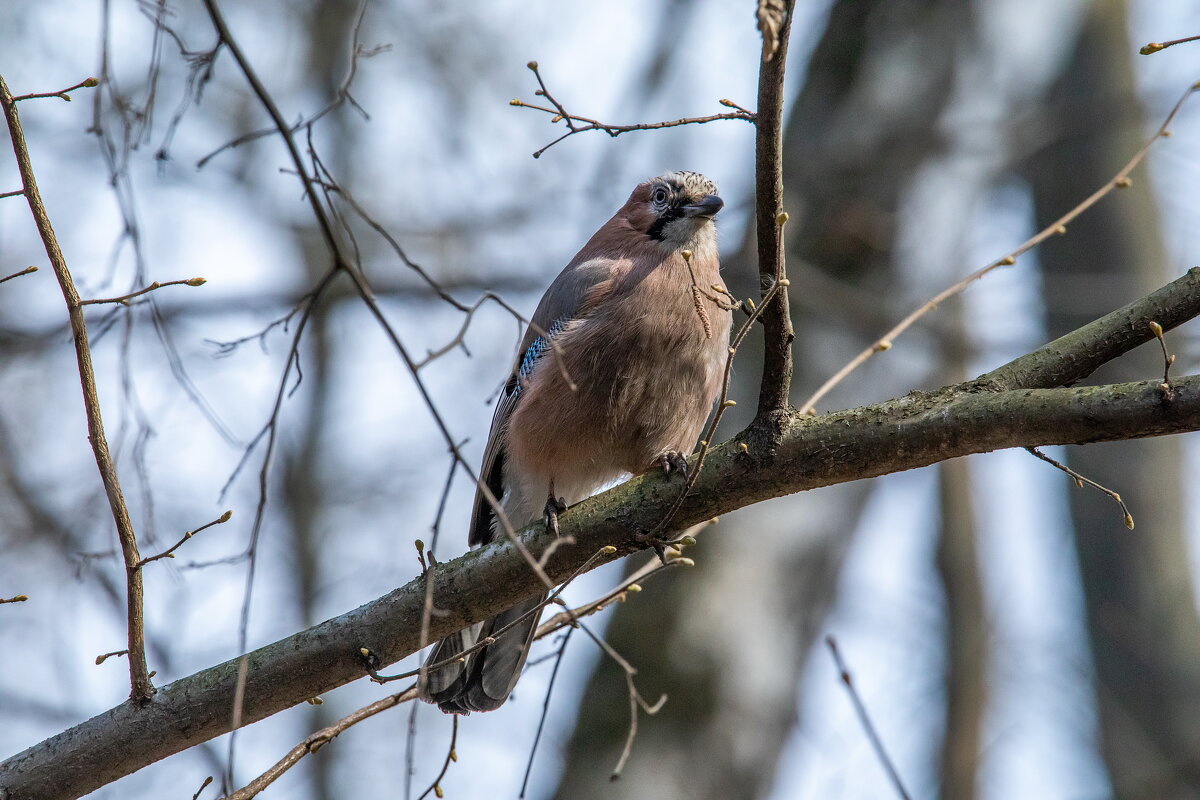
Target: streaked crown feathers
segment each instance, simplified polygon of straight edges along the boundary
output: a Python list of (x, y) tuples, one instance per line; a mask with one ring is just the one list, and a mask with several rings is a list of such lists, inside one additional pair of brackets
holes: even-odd
[(662, 183), (673, 187), (678, 191), (693, 199), (718, 194), (718, 187), (711, 179), (699, 173), (683, 170), (666, 173), (650, 180), (650, 183)]

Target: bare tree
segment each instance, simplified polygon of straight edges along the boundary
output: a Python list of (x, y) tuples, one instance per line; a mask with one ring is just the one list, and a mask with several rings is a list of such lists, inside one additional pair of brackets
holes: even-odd
[[(1044, 240), (1077, 235), (1099, 199), (1123, 187), (1151, 144), (1127, 148), (1132, 160), (1095, 176), (1037, 236), (941, 292), (883, 335), (830, 336), (815, 320), (794, 329), (788, 304), (800, 301), (797, 274), (816, 282), (850, 275), (851, 291), (890, 285), (895, 237), (892, 217), (913, 174), (940, 146), (931, 123), (948, 98), (957, 59), (948, 45), (969, 21), (960, 5), (933, 3), (917, 11), (838, 4), (785, 140), (783, 82), (794, 3), (765, 0), (756, 6), (761, 43), (758, 102), (753, 110), (727, 98), (719, 111), (656, 121), (613, 122), (586, 115), (551, 91), (538, 64), (529, 64), (538, 94), (516, 102), (562, 126), (560, 139), (618, 138), (708, 123), (753, 124), (756, 147), (754, 236), (758, 281), (730, 347), (725, 392), (684, 485), (657, 475), (643, 475), (570, 509), (557, 539), (536, 524), (456, 560), (437, 559), (424, 541), (402, 558), (419, 575), (405, 585), (319, 624), (320, 529), (334, 516), (327, 468), (339, 357), (338, 309), (352, 308), (380, 354), (371, 360), (405, 376), (404, 415), (419, 414), (436, 451), (449, 451), (449, 479), (440, 498), (413, 497), (436, 510), (434, 535), (456, 483), (473, 489), (475, 470), (427, 367), (471, 345), (472, 324), (489, 308), (520, 324), (519, 308), (493, 292), (465, 302), (451, 288), (479, 285), (474, 274), (431, 274), (343, 177), (359, 165), (330, 116), (359, 114), (355, 71), (375, 50), (361, 39), (364, 3), (353, 17), (318, 2), (308, 40), (324, 106), (297, 118), (280, 104), (238, 32), (248, 17), (228, 18), (214, 0), (193, 11), (209, 49), (194, 50), (164, 4), (145, 4), (154, 38), (140, 106), (121, 91), (107, 37), (101, 79), (17, 96), (0, 80), (0, 95), (20, 177), (4, 202), (27, 204), (70, 322), (12, 347), (50, 353), (69, 329), (99, 484), (87, 498), (86, 509), (109, 508), (105, 549), (87, 556), (109, 572), (100, 581), (123, 613), (124, 641), (130, 699), (0, 762), (0, 796), (77, 797), (174, 753), (192, 748), (370, 675), (378, 681), (404, 680), (398, 691), (304, 723), (307, 734), (272, 767), (245, 784), (227, 761), (226, 796), (251, 797), (360, 722), (415, 699), (419, 669), (385, 677), (379, 671), (449, 633), (624, 556), (652, 551), (659, 557), (600, 598), (551, 617), (539, 634), (573, 629), (605, 605), (634, 594), (630, 584), (711, 558), (707, 573), (726, 582), (748, 567), (727, 531), (706, 531), (707, 553), (686, 534), (711, 518), (772, 499), (1002, 448), (1128, 440), (1200, 429), (1200, 377), (1140, 371), (1125, 382), (1075, 386), (1101, 366), (1200, 314), (1200, 270), (1136, 290), (1079, 320), (1058, 340), (971, 380), (838, 412), (812, 413), (848, 373), (891, 347), (912, 324), (992, 270), (1007, 266)], [(131, 333), (135, 320), (149, 320), (178, 390), (218, 434), (237, 442), (184, 368), (170, 320), (186, 320), (190, 298), (202, 293), (203, 279), (147, 271), (130, 155), (148, 142), (167, 50), (183, 55), (181, 105), (157, 154), (169, 163), (170, 141), (201, 94), (219, 80), (242, 98), (228, 124), (238, 133), (200, 163), (230, 157), (229, 181), (285, 180), (304, 212), (280, 211), (300, 258), (290, 286), (273, 294), (280, 314), (271, 323), (216, 347), (228, 356), (249, 343), (284, 343), (265, 392), (269, 413), (252, 428), (234, 475), (248, 479), (237, 517), (248, 537), (233, 555), (188, 567), (238, 566), (246, 576), (235, 657), (208, 668), (185, 662), (176, 680), (154, 679), (170, 662), (155, 642), (172, 637), (178, 619), (145, 602), (145, 576), (227, 528), (228, 512), (189, 526), (185, 534), (158, 537), (153, 472), (145, 443), (158, 434), (184, 442), (189, 432), (146, 412), (132, 373), (133, 347), (92, 359), (97, 340)], [(829, 601), (846, 533), (831, 517), (808, 547), (788, 547), (782, 530), (772, 563), (750, 571), (785, 584), (792, 566), (810, 576), (791, 587), (782, 605), (806, 610), (799, 623), (781, 631), (770, 656), (786, 663), (753, 716), (737, 708), (738, 694), (754, 680), (716, 624), (700, 635), (709, 647), (694, 704), (675, 699), (662, 719), (695, 739), (674, 751), (677, 765), (707, 747), (730, 748), (733, 734), (757, 728), (762, 740), (745, 762), (694, 771), (700, 784), (729, 793), (765, 793), (795, 706), (797, 677)], [(99, 294), (76, 271), (58, 238), (76, 221), (41, 198), (51, 160), (21, 131), (22, 116), (31, 103), (75, 96), (94, 88), (104, 93), (95, 127), (117, 196), (125, 243), (137, 252), (128, 290)], [(635, 664), (623, 655), (635, 628), (621, 619), (601, 648), (622, 670), (622, 715), (609, 721), (631, 787), (651, 785), (653, 758), (668, 727), (646, 730), (656, 682), (672, 682), (670, 656)], [(886, 36), (855, 52), (864, 30), (912, 28), (904, 53), (921, 55), (927, 80), (912, 86), (912, 111), (871, 126), (856, 121), (880, 90), (871, 62), (891, 58)], [(287, 527), (302, 630), (255, 635), (250, 605), (256, 574), (284, 570), (271, 530)], [(835, 365), (802, 363), (804, 401), (791, 405), (795, 334), (825, 341), (858, 339), (858, 355), (813, 395), (811, 387)], [(27, 492), (21, 458), (4, 453), (5, 493), (19, 499), (22, 525), (79, 547), (44, 497)], [(743, 395), (756, 410), (731, 439), (715, 432), (727, 410), (735, 360), (762, 362), (761, 383)], [(489, 230), (472, 217), (427, 236), (457, 253), (464, 238), (505, 242), (504, 225)], [(478, 67), (488, 57), (463, 44), (453, 20), (442, 18), (447, 46)], [(301, 428), (288, 415), (299, 387), (315, 380)], [(259, 157), (269, 146), (286, 159), (282, 177), (266, 171)], [(428, 792), (438, 793), (457, 752), (454, 737)], [(850, 519), (865, 489), (849, 487), (835, 505)], [(674, 581), (675, 598), (700, 607), (696, 584)], [(434, 68), (446, 95), (476, 88)], [(862, 134), (861, 150), (844, 165), (846, 130)], [(735, 632), (739, 615), (719, 606), (710, 617)], [(447, 57), (432, 41), (414, 43), (435, 66)], [(0, 293), (34, 274), (17, 266), (0, 283)], [(444, 133), (451, 149), (471, 135), (467, 124)], [(804, 141), (833, 109), (824, 142)], [(109, 368), (125, 376), (112, 395), (102, 377)], [(346, 550), (341, 557), (368, 561), (392, 556)], [(852, 80), (845, 81), (845, 51), (858, 53)], [(585, 779), (567, 775), (570, 796), (580, 796)], [(0, 609), (19, 613), (25, 595), (14, 595)], [(410, 525), (402, 540), (427, 535), (422, 525)], [(784, 172), (789, 163), (798, 180), (785, 193)], [(119, 115), (120, 127), (102, 121), (104, 107)], [(430, 335), (437, 312), (452, 322)], [(396, 311), (414, 297), (421, 314)], [(681, 612), (676, 629), (698, 623)], [(323, 765), (316, 783), (334, 784)], [(785, 253), (801, 267), (788, 276)]]

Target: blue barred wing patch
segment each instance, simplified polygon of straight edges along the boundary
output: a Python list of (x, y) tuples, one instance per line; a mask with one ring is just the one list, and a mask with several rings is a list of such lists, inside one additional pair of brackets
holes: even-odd
[(552, 323), (546, 330), (546, 335), (536, 337), (531, 343), (523, 355), (517, 374), (517, 380), (512, 395), (519, 395), (524, 385), (530, 378), (539, 360), (550, 347), (550, 340), (562, 331), (567, 321), (565, 318), (560, 318)]

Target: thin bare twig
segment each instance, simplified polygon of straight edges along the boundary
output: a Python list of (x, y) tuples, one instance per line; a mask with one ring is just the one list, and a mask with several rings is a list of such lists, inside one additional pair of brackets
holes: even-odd
[(11, 102), (17, 102), (25, 100), (56, 97), (68, 102), (71, 102), (70, 92), (83, 88), (95, 88), (100, 82), (94, 77), (90, 77), (74, 85), (59, 91), (46, 93), (33, 93), (11, 97)]
[[(674, 567), (689, 566), (693, 563), (691, 559), (677, 558), (668, 559), (665, 564), (656, 556), (652, 556), (643, 566), (627, 577), (617, 586), (601, 597), (570, 610), (565, 610), (554, 615), (540, 624), (535, 635), (535, 639), (540, 639), (564, 628), (569, 627), (580, 619), (597, 613), (612, 603), (622, 601), (630, 594), (642, 591), (640, 584), (652, 577)], [(707, 521), (688, 530), (695, 530), (712, 523)]]
[(534, 760), (548, 714), (553, 690), (560, 667), (574, 627), (568, 627), (564, 635), (555, 657), (555, 661), (547, 688), (542, 710), (535, 736), (530, 752), (520, 791), (518, 797), (524, 799)]
[[(536, 606), (504, 626), (495, 630), (492, 634), (459, 652), (441, 660), (430, 664), (423, 663), (419, 668), (390, 676), (379, 673), (372, 665), (374, 656), (367, 647), (360, 648), (360, 654), (366, 663), (367, 672), (376, 683), (385, 683), (400, 680), (437, 670), (461, 660), (467, 656), (490, 645), (501, 635), (537, 614), (548, 604), (557, 602), (560, 595), (578, 576), (589, 570), (594, 563), (601, 558), (615, 554), (616, 548), (610, 545), (601, 548), (590, 557), (561, 584)], [(427, 585), (431, 584), (428, 569), (425, 574)]]
[(1149, 55), (1170, 47), (1180, 44), (1196, 41), (1200, 41), (1200, 35), (1197, 35), (1164, 42), (1152, 42), (1147, 44), (1140, 48), (1139, 53), (1143, 55)]
[(698, 454), (695, 466), (691, 468), (685, 485), (658, 525), (647, 535), (651, 537), (665, 530), (672, 520), (698, 479), (720, 422), (726, 410), (735, 403), (727, 398), (731, 381), (733, 361), (739, 348), (754, 324), (769, 306), (774, 297), (790, 283), (786, 278), (771, 287), (762, 298), (762, 302), (754, 307), (749, 316), (735, 335), (728, 349), (722, 381), (722, 386), (716, 411), (699, 445)]
[(304, 186), (311, 209), (334, 262), (333, 271), (343, 271), (350, 276), (361, 298), (403, 361), (442, 437), (495, 513), (501, 529), (510, 542), (547, 588), (553, 588), (553, 583), (516, 534), (512, 524), (492, 491), (475, 473), (470, 464), (463, 457), (445, 421), (420, 377), (415, 361), (383, 313), (365, 276), (346, 258), (330, 217), (313, 188), (320, 184), (311, 178), (291, 131), (270, 94), (259, 79), (230, 30), (215, 0), (204, 0), (210, 19), (259, 101), (272, 119), (288, 151), (296, 171)]
[(1053, 236), (1066, 234), (1068, 225), (1115, 189), (1131, 186), (1130, 173), (1141, 163), (1154, 143), (1159, 139), (1169, 135), (1169, 126), (1187, 99), (1200, 88), (1200, 81), (1188, 87), (1155, 132), (1134, 155), (1110, 180), (1065, 214), (1028, 239), (1013, 251), (975, 271), (942, 291), (910, 313), (871, 345), (857, 355), (821, 385), (800, 408), (801, 413), (815, 414), (815, 405), (846, 377), (875, 354), (890, 349), (895, 339), (921, 317), (949, 298), (960, 293), (973, 283), (997, 268), (1014, 265), (1019, 257)]
[[(535, 638), (539, 639), (561, 628), (566, 628), (567, 632), (556, 658), (535, 740), (529, 758), (520, 796), (524, 796), (537, 747), (548, 711), (552, 689), (571, 633), (576, 628), (581, 629), (601, 647), (624, 671), (630, 702), (630, 726), (623, 752), (610, 778), (617, 780), (631, 752), (637, 731), (639, 708), (652, 716), (660, 709), (667, 699), (665, 694), (653, 705), (648, 704), (640, 695), (633, 680), (636, 670), (605, 641), (597, 637), (579, 620), (583, 617), (596, 613), (615, 600), (624, 600), (630, 593), (641, 592), (641, 582), (674, 566), (690, 565), (694, 563), (690, 558), (676, 558), (668, 561), (652, 558), (613, 590), (588, 604), (572, 609), (566, 609), (539, 626)], [(716, 519), (693, 525), (688, 533), (697, 533)], [(685, 535), (680, 539), (690, 538), (693, 544), (695, 539)]]
[(18, 594), (10, 598), (0, 598), (0, 604), (15, 603), (25, 602), (29, 599), (27, 595), (22, 594)]
[[(266, 110), (286, 148), (305, 190), (305, 194), (333, 262), (330, 272), (323, 280), (324, 286), (339, 271), (349, 275), (362, 300), (385, 333), (400, 356), (445, 442), (496, 514), (499, 524), (505, 535), (545, 586), (551, 590), (554, 584), (516, 534), (499, 501), (462, 456), (455, 440), (420, 376), (415, 361), (383, 313), (365, 276), (347, 257), (335, 230), (334, 223), (316, 190), (320, 184), (311, 177), (291, 129), (232, 34), (216, 0), (203, 0), (208, 15), (220, 39), (228, 49), (261, 105)], [(239, 638), (244, 645), (248, 627), (249, 601), (256, 566), (257, 540), (261, 530), (267, 494), (266, 475), (277, 428), (279, 403), (278, 399), (268, 426), (269, 436), (260, 476), (260, 496), (248, 551), (249, 565)], [(244, 657), (239, 663), (232, 713), (234, 729), (240, 724), (248, 662)], [(285, 373), (294, 365), (298, 368), (297, 347), (311, 308), (310, 304), (303, 313)], [(230, 737), (230, 765), (235, 737)]]
[(412, 784), (415, 773), (415, 750), (417, 730), (416, 723), (421, 703), (413, 703), (410, 709), (407, 726), (405, 746), (405, 769), (404, 800), (412, 800)]
[(466, 314), (458, 332), (448, 343), (436, 350), (428, 351), (426, 358), (416, 363), (416, 368), (420, 369), (451, 351), (455, 348), (462, 345), (474, 315), (485, 302), (492, 301), (510, 314), (519, 322), (525, 324), (546, 342), (552, 354), (553, 360), (559, 372), (570, 391), (577, 391), (577, 386), (566, 369), (561, 346), (544, 328), (521, 314), (503, 298), (490, 291), (486, 291), (469, 307), (462, 307)]
[(1162, 325), (1155, 321), (1151, 321), (1149, 325), (1157, 340), (1160, 346), (1164, 362), (1164, 367), (1163, 380), (1159, 387), (1165, 401), (1169, 401), (1173, 399), (1173, 391), (1171, 387), (1169, 371), (1175, 360), (1175, 355), (1169, 352), (1166, 345)]
[(693, 117), (661, 122), (619, 125), (602, 122), (598, 120), (569, 113), (564, 107), (548, 90), (540, 74), (537, 61), (531, 61), (526, 65), (534, 74), (540, 87), (534, 94), (545, 98), (554, 108), (527, 103), (515, 98), (510, 101), (510, 105), (544, 112), (551, 115), (551, 123), (566, 122), (567, 132), (532, 154), (535, 159), (559, 142), (575, 134), (599, 130), (614, 138), (626, 132), (653, 130), (725, 120), (740, 120), (755, 122), (756, 115), (730, 100), (720, 100), (721, 104), (736, 111), (699, 117)]
[(910, 796), (885, 748), (883, 743), (871, 720), (865, 705), (858, 693), (833, 636), (826, 636), (826, 643), (833, 657), (841, 681), (846, 688), (858, 717), (878, 758), (885, 769), (898, 795), (904, 800), (910, 800)]
[[(464, 346), (465, 336), (476, 313), (486, 301), (494, 302), (511, 315), (520, 323), (526, 325), (546, 340), (555, 358), (555, 363), (569, 390), (574, 391), (578, 388), (566, 370), (561, 346), (544, 328), (525, 317), (501, 296), (492, 291), (484, 291), (472, 305), (468, 306), (453, 297), (418, 264), (411, 259), (387, 229), (367, 212), (347, 189), (326, 178), (310, 178), (309, 183), (330, 194), (334, 194), (349, 205), (358, 216), (384, 239), (402, 261), (424, 281), (435, 294), (466, 316), (456, 335), (445, 345), (435, 350), (428, 350), (425, 358), (415, 362), (415, 367), (419, 370), (458, 347)], [(294, 170), (283, 169), (279, 171), (305, 179), (304, 175)]]
[[(361, 708), (328, 727), (311, 735), (296, 746), (276, 764), (245, 787), (223, 800), (247, 800), (260, 792), (304, 757), (351, 726), (382, 711), (418, 697), (417, 684), (413, 684), (401, 692)], [(579, 618), (595, 613), (632, 590), (638, 583), (690, 559), (677, 559), (664, 565), (653, 558), (614, 589), (596, 600), (556, 615), (539, 626), (534, 637), (539, 640), (560, 630), (578, 624)], [(394, 678), (413, 677), (419, 670)], [(697, 529), (708, 523), (702, 523)]]
[(113, 651), (99, 655), (95, 659), (95, 665), (102, 665), (108, 658), (124, 656), (128, 655), (128, 650), (122, 648), (121, 650)]
[[(360, 0), (352, 28), (351, 57), (348, 70), (334, 96), (324, 107), (306, 119), (303, 119), (290, 128), (293, 134), (305, 129), (310, 130), (318, 121), (344, 104), (348, 104), (360, 113), (364, 119), (370, 120), (369, 115), (356, 100), (350, 90), (357, 73), (359, 59), (372, 57), (390, 49), (391, 45), (380, 45), (368, 48), (363, 46), (359, 41), (367, 4), (367, 0)], [(242, 135), (224, 144), (199, 160), (196, 165), (197, 169), (201, 169), (212, 159), (224, 151), (233, 149), (249, 142), (277, 133), (277, 128), (271, 125)]]
[[(334, 182), (315, 178), (311, 178), (312, 185), (318, 185), (324, 190), (335, 194), (353, 210), (358, 217), (381, 237), (408, 269), (416, 273), (421, 280), (441, 299), (461, 312), (469, 311), (468, 307), (456, 299), (418, 263), (410, 258), (398, 241), (384, 225), (375, 219), (348, 189)], [(280, 172), (295, 174), (303, 180), (304, 176), (292, 170), (281, 168)]]
[(198, 800), (199, 797), (203, 792), (214, 780), (212, 775), (208, 775), (193, 796), (192, 800)]
[(205, 278), (184, 279), (161, 282), (156, 281), (139, 290), (121, 296), (109, 298), (81, 300), (80, 305), (104, 304), (117, 303), (127, 305), (129, 300), (167, 286), (182, 285), (197, 287), (207, 283)]
[[(147, 700), (154, 692), (146, 662), (143, 622), (143, 593), (141, 572), (137, 565), (140, 559), (136, 537), (104, 429), (85, 321), (79, 295), (59, 245), (37, 185), (14, 97), (0, 76), (0, 104), (3, 108), (25, 196), (65, 301), (73, 335), (90, 441), (112, 513), (126, 568), (127, 588), (127, 628), (130, 669), (131, 699), (140, 702)], [(96, 84), (84, 81), (79, 86)]]
[[(316, 303), (338, 273), (336, 268), (330, 269), (304, 303), (276, 394), (268, 422), (247, 448), (247, 453), (265, 436), (266, 443), (259, 475), (258, 497), (249, 542), (245, 554), (248, 564), (239, 629), (239, 651), (244, 652), (248, 634), (250, 601), (257, 567), (257, 545), (262, 532), (268, 495), (268, 473), (278, 436), (278, 424), (283, 403), (288, 394), (287, 389), (292, 368), (299, 370), (299, 345)], [(246, 679), (249, 667), (248, 659), (244, 657), (239, 661), (237, 680), (231, 712), (232, 729), (235, 733), (241, 722)], [(229, 784), (231, 780), (235, 736), (231, 735), (229, 746), (230, 753), (227, 763)]]
[(24, 191), (19, 189), (20, 190), (16, 190), (5, 192), (0, 193), (0, 199), (2, 199), (24, 195)]
[(165, 558), (174, 558), (174, 552), (196, 534), (210, 527), (228, 522), (232, 515), (232, 511), (228, 510), (219, 517), (193, 530), (186, 532), (180, 540), (163, 552), (153, 556), (145, 558), (138, 562), (137, 566), (141, 567), (151, 562)]
[(343, 717), (331, 725), (311, 734), (291, 749), (288, 753), (269, 769), (242, 788), (226, 796), (223, 800), (249, 800), (260, 793), (307, 755), (315, 752), (335, 738), (341, 733), (359, 722), (417, 697), (417, 690), (414, 684), (400, 692), (388, 696), (361, 708)]
[(638, 730), (639, 710), (643, 711), (649, 715), (654, 715), (659, 711), (668, 699), (666, 694), (662, 694), (655, 703), (650, 704), (641, 696), (634, 681), (637, 670), (602, 638), (595, 635), (587, 626), (579, 622), (579, 627), (623, 670), (628, 693), (630, 710), (630, 724), (622, 752), (610, 776), (610, 780), (618, 780), (631, 754)]
[(452, 715), (452, 734), (451, 739), (445, 760), (440, 771), (431, 784), (417, 799), (422, 800), (432, 792), (439, 798), (443, 798), (443, 792), (440, 786), (441, 781), (447, 772), (451, 763), (457, 761), (456, 745), (459, 715)]
[(1107, 495), (1117, 502), (1122, 510), (1124, 523), (1127, 528), (1131, 530), (1135, 529), (1135, 522), (1128, 508), (1120, 494), (1084, 476), (1045, 454), (1035, 447), (1026, 447), (1025, 450), (1036, 457), (1062, 471), (1071, 477), (1078, 488), (1083, 488), (1086, 484)]
[[(0, 283), (2, 283), (24, 275), (30, 274), (38, 271), (38, 267), (32, 265), (22, 270), (2, 278), (0, 278)], [(18, 192), (18, 194), (22, 194), (24, 192)]]

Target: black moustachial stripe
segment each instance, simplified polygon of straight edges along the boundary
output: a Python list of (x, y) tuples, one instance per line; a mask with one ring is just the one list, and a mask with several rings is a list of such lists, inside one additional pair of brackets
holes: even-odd
[(657, 241), (662, 241), (664, 238), (666, 225), (683, 217), (680, 207), (676, 206), (672, 206), (663, 212), (655, 221), (647, 231), (647, 236)]

